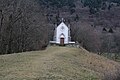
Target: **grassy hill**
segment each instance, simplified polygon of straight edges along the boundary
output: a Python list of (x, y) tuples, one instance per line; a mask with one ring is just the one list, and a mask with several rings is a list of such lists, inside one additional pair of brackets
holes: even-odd
[(17, 54), (3, 55), (0, 56), (0, 80), (104, 80), (102, 79), (109, 80), (115, 80), (115, 79), (118, 75), (120, 64), (111, 60), (108, 60), (107, 58), (96, 55), (97, 54), (90, 53), (87, 51), (83, 49), (74, 48), (62, 47), (48, 47), (47, 49), (43, 51), (27, 52), (22, 54), (20, 53)]

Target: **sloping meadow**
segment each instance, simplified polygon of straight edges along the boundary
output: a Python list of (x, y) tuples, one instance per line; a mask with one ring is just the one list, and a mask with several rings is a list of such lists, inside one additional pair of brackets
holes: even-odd
[(119, 73), (120, 71), (119, 66), (120, 68), (120, 64), (116, 62), (100, 56), (89, 52), (83, 49), (66, 47), (48, 47), (46, 50), (42, 51), (34, 51), (30, 52), (13, 54), (7, 55), (1, 55), (0, 58), (0, 80), (24, 80), (22, 79), (29, 80), (60, 80), (58, 79), (65, 80), (119, 80), (120, 73)]

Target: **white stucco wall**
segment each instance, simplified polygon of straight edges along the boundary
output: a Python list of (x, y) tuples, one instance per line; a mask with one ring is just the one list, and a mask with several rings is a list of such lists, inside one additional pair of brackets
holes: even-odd
[[(68, 44), (69, 43), (68, 38), (68, 28), (63, 22), (57, 27), (56, 38), (56, 43), (59, 44), (60, 44), (60, 37), (62, 33), (63, 33), (65, 37), (64, 40), (64, 44)], [(62, 29), (63, 26), (64, 29)]]

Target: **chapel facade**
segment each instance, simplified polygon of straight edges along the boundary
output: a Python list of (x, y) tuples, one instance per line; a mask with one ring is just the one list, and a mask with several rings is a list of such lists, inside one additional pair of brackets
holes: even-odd
[(64, 22), (62, 18), (62, 22), (57, 26), (55, 26), (54, 34), (53, 41), (50, 41), (50, 43), (55, 44), (62, 45), (63, 46), (68, 44), (72, 44), (76, 43), (71, 41), (70, 30), (70, 25), (67, 26)]

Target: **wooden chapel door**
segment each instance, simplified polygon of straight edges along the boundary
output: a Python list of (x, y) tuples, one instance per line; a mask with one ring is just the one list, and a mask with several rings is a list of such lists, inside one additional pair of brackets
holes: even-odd
[(64, 38), (60, 38), (60, 45), (63, 46), (64, 46)]

